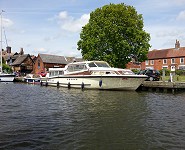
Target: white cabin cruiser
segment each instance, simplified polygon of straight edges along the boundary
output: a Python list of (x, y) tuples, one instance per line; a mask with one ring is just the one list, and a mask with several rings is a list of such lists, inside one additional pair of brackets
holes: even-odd
[(70, 63), (63, 68), (49, 68), (49, 78), (48, 76), (46, 80), (40, 82), (45, 82), (45, 84), (53, 86), (62, 87), (73, 88), (90, 89), (111, 90), (136, 90), (142, 83), (148, 77), (145, 75), (138, 75), (134, 74), (131, 70), (127, 69), (113, 68), (109, 66), (107, 62), (103, 61), (83, 61), (85, 62), (80, 62)]

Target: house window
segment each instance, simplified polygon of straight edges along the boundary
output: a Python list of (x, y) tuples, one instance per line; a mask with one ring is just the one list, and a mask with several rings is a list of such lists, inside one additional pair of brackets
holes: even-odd
[(168, 69), (168, 66), (162, 66), (163, 69)]
[(167, 59), (163, 59), (163, 64), (167, 64)]
[(38, 69), (40, 69), (40, 60), (38, 60)]
[(147, 59), (145, 62), (145, 65), (148, 65), (149, 63)]
[(150, 64), (153, 65), (154, 65), (154, 60), (150, 60)]
[(171, 60), (171, 64), (175, 64), (175, 58), (172, 58)]
[(179, 67), (179, 70), (185, 70), (185, 65), (179, 65), (178, 69)]
[(180, 58), (180, 63), (183, 64), (184, 64), (184, 58)]

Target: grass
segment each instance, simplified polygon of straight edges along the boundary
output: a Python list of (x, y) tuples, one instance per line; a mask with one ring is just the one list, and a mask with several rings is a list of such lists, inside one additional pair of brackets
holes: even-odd
[[(182, 76), (176, 75), (174, 76), (173, 77), (173, 81), (181, 82), (185, 82), (185, 76)], [(168, 76), (162, 77), (162, 75), (160, 80), (167, 81), (170, 79), (170, 76)]]

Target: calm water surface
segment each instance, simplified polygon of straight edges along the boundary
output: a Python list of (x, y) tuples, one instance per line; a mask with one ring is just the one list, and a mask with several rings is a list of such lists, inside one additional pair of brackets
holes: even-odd
[(51, 150), (104, 150), (151, 150), (178, 150), (185, 149), (185, 93), (176, 94), (164, 93), (141, 92), (111, 91), (106, 91), (86, 90), (82, 91), (78, 89), (70, 89), (51, 87), (41, 87), (38, 85), (33, 85), (13, 83), (0, 83), (0, 149), (3, 150)]

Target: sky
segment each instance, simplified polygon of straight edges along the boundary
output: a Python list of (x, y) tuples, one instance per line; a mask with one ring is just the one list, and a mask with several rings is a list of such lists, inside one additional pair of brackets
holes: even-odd
[(151, 46), (150, 50), (157, 49), (173, 48), (176, 40), (179, 40), (181, 47), (185, 47), (185, 0), (51, 0), (0, 0), (0, 10), (6, 11), (2, 13), (3, 33), (2, 44), (5, 49), (7, 45), (12, 47), (12, 52), (19, 52), (22, 47), (25, 53), (37, 56), (39, 53), (75, 57), (82, 57), (81, 52), (77, 50), (77, 43), (80, 39), (80, 33), (83, 26), (88, 23), (91, 12), (105, 5), (112, 3), (116, 4), (123, 3), (134, 7), (138, 14), (142, 14), (144, 22), (144, 30), (150, 34), (151, 38), (150, 42)]

